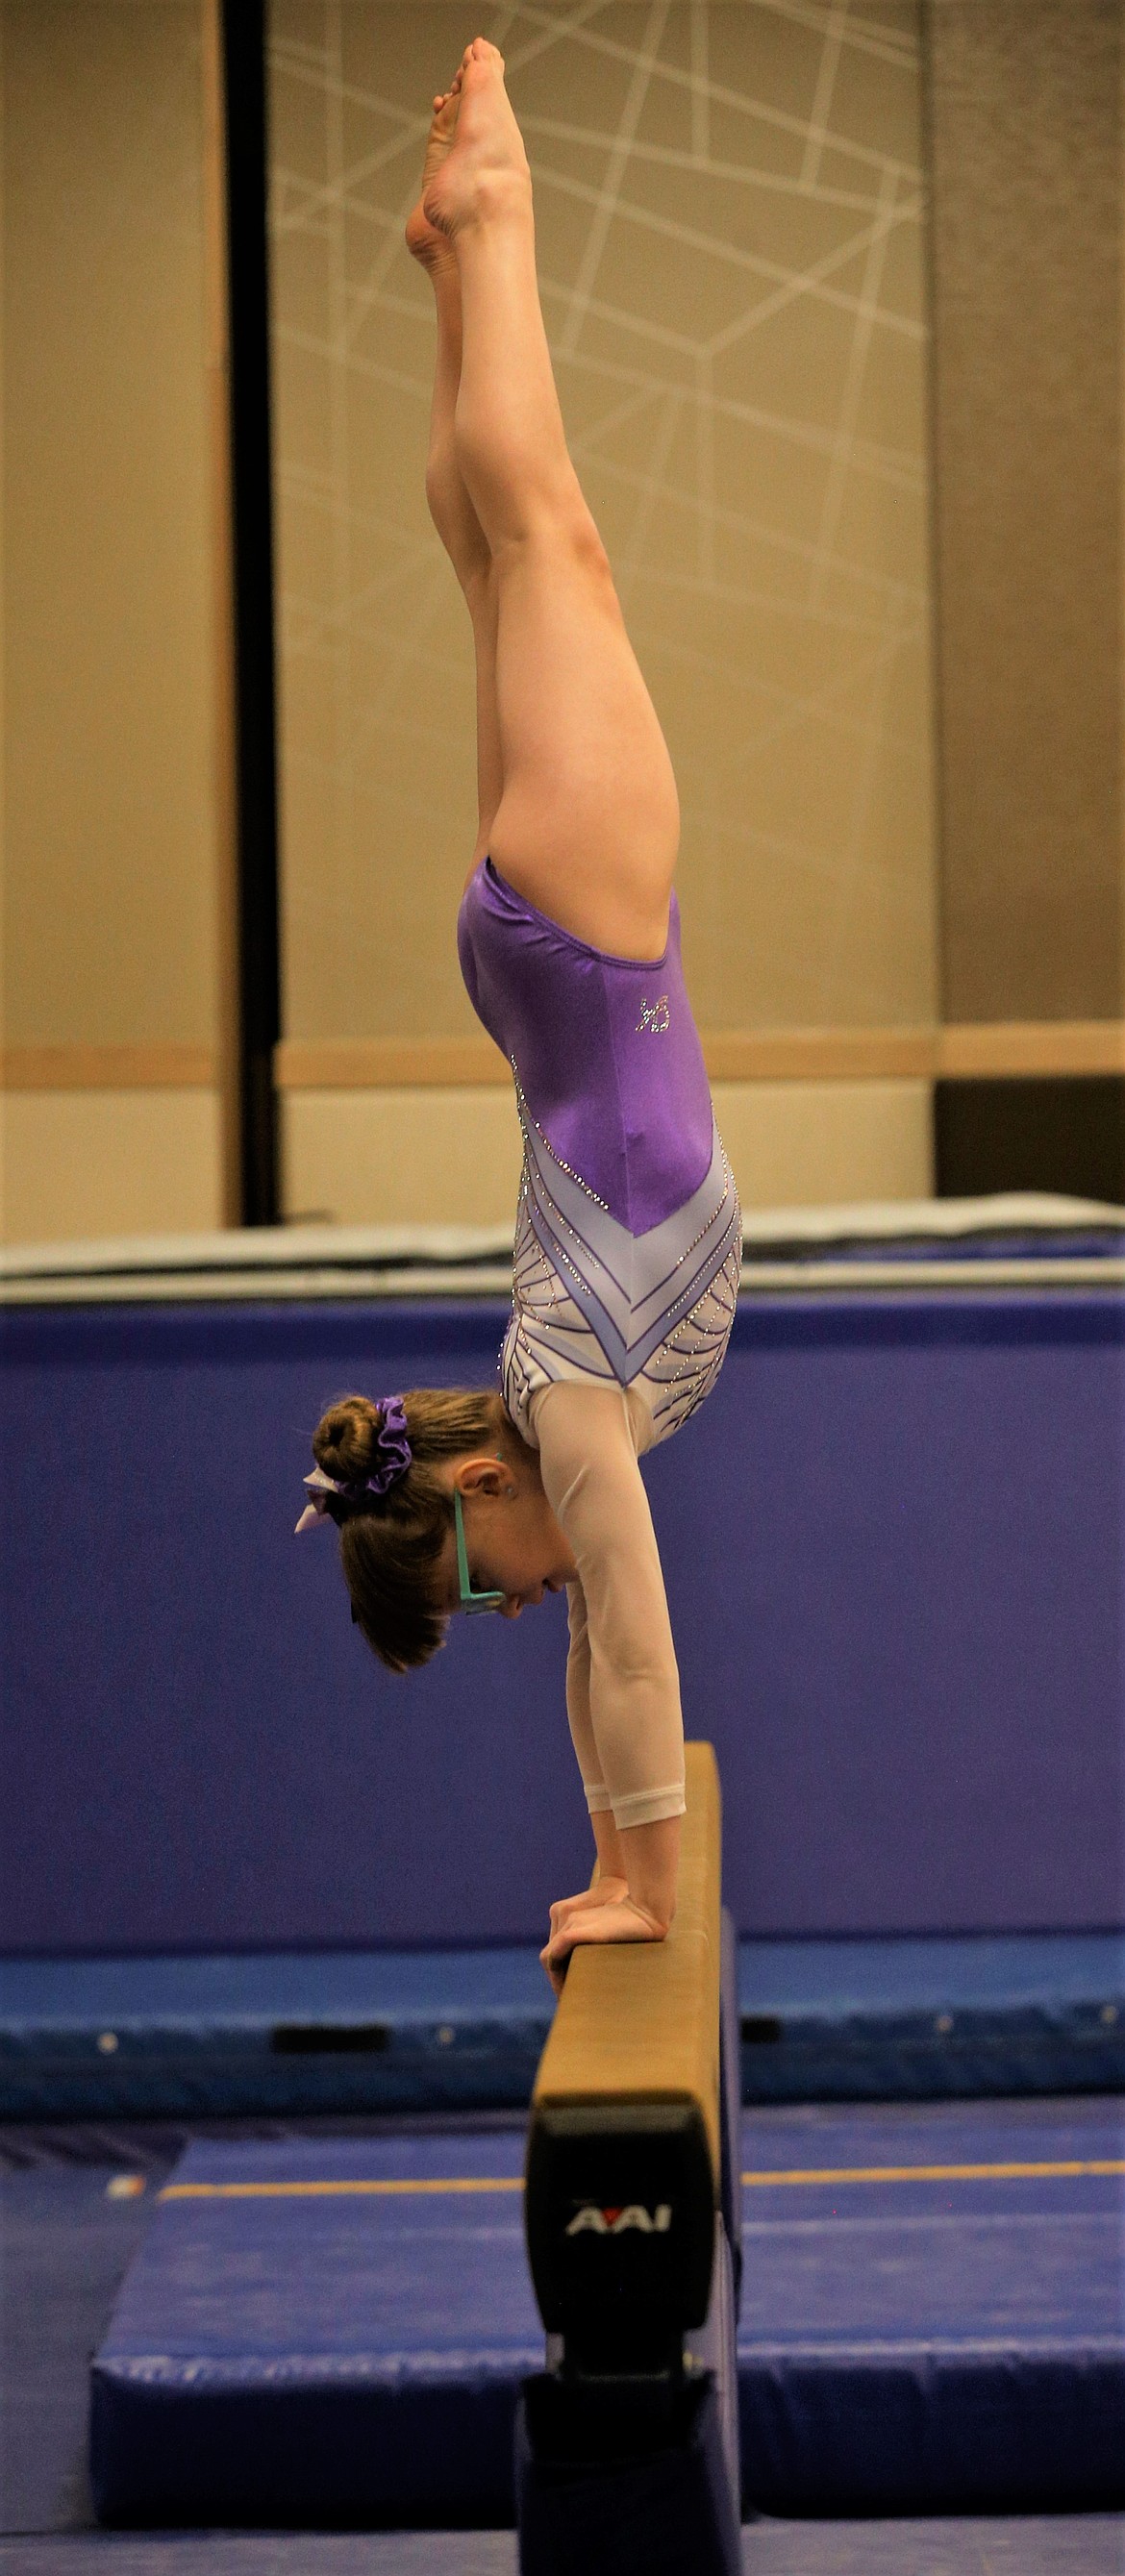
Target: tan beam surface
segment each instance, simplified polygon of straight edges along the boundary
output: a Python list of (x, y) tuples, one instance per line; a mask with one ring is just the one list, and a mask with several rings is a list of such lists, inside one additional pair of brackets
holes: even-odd
[(577, 2105), (687, 2101), (696, 2104), (706, 2128), (717, 2192), (720, 2167), (719, 2122), (719, 2005), (721, 1970), (721, 1812), (718, 1768), (711, 1745), (699, 1742), (686, 1746), (686, 1798), (677, 1913), (665, 1942), (579, 1947), (573, 1954), (533, 2091), (532, 2110)]

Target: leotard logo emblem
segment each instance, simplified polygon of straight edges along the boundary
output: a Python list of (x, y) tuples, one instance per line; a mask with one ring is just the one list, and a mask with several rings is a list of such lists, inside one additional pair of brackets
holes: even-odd
[(670, 1025), (670, 1010), (668, 993), (658, 995), (654, 1003), (642, 1002), (641, 1016), (636, 1026), (636, 1033), (641, 1033), (648, 1029), (653, 1035), (666, 1033)]

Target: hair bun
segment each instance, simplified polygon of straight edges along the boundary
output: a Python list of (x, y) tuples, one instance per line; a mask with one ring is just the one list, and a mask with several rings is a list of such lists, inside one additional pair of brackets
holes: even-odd
[(312, 1447), (318, 1467), (339, 1482), (362, 1484), (370, 1477), (375, 1461), (381, 1418), (379, 1408), (365, 1396), (353, 1394), (342, 1398), (325, 1412), (313, 1436)]

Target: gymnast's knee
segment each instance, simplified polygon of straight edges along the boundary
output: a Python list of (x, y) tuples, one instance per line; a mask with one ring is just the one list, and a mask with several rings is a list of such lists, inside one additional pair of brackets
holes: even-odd
[(494, 434), (477, 450), (470, 423), (463, 423), (459, 412), (455, 432), (456, 452), (466, 481), (473, 493), (496, 559), (551, 553), (612, 588), (609, 558), (569, 457), (545, 454), (515, 431), (499, 445)]
[(530, 496), (508, 538), (494, 549), (500, 580), (508, 569), (584, 592), (592, 602), (616, 608), (616, 594), (611, 565), (602, 539), (581, 495), (576, 505), (567, 495)]

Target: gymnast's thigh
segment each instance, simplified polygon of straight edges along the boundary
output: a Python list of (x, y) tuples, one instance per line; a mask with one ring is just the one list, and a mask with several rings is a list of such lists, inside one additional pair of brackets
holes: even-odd
[(496, 682), (504, 787), (488, 840), (494, 864), (519, 893), (575, 935), (617, 954), (656, 958), (665, 946), (669, 895), (679, 839), (679, 808), (671, 762), (655, 711), (628, 637), (607, 561), (591, 519), (583, 515), (573, 526), (541, 528), (500, 551), (497, 562)]

